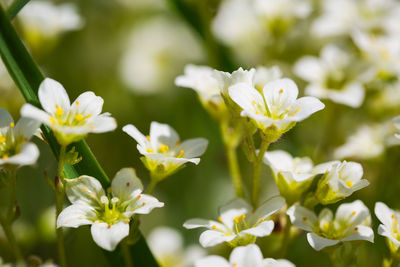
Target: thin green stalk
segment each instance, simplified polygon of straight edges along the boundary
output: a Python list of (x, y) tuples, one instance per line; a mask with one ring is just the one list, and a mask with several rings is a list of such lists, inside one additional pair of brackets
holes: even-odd
[[(64, 175), (64, 161), (66, 150), (66, 146), (61, 146), (60, 151), (58, 167), (58, 171), (55, 184), (56, 190), (55, 189), (56, 197), (56, 222), (59, 215), (62, 211), (64, 202), (64, 196), (65, 192), (64, 183), (65, 176)], [(56, 224), (56, 232), (57, 248), (59, 263), (61, 267), (67, 267), (64, 243), (63, 227), (58, 228)]]
[(238, 162), (236, 148), (228, 145), (226, 147), (227, 152), (227, 156), (230, 174), (236, 193), (236, 196), (240, 198), (244, 198), (244, 193), (242, 180)]
[(29, 1), (30, 0), (14, 0), (14, 1), (10, 6), (8, 9), (7, 13), (10, 20), (14, 18), (20, 11)]
[(151, 194), (158, 183), (158, 180), (153, 178), (151, 178), (151, 181), (145, 192), (147, 194)]
[(15, 209), (16, 199), (16, 178), (17, 178), (16, 174), (16, 170), (11, 170), (10, 172), (9, 179), (8, 179), (10, 183), (9, 185), (10, 189), (9, 204), (7, 215), (7, 217), (9, 220), (13, 220), (15, 215), (14, 213)]
[(257, 156), (256, 160), (253, 165), (252, 189), (252, 200), (253, 208), (257, 208), (259, 199), (259, 188), (261, 172), (261, 168), (263, 160), (264, 155), (267, 150), (270, 143), (264, 140), (262, 140), (258, 155)]
[(11, 250), (12, 250), (17, 262), (23, 262), (23, 257), (18, 245), (14, 234), (12, 228), (12, 222), (9, 218), (5, 218), (1, 212), (0, 210), (0, 223), (7, 238), (10, 245)]
[(129, 248), (129, 244), (125, 241), (121, 242), (121, 248), (124, 259), (125, 265), (125, 267), (133, 267), (134, 265), (131, 256)]
[(281, 246), (278, 256), (279, 254), (279, 258), (284, 258), (286, 254), (287, 250), (290, 240), (290, 230), (292, 225), (291, 222), (290, 218), (287, 214), (286, 216), (286, 225), (283, 234), (282, 243), (281, 241)]

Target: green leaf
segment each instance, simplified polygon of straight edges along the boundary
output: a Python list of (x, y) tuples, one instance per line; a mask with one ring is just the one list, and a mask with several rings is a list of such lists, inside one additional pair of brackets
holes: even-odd
[(9, 19), (12, 20), (19, 12), (29, 1), (30, 0), (14, 0), (12, 4), (10, 6), (7, 12), (8, 14)]
[[(0, 51), (1, 57), (8, 71), (27, 102), (41, 108), (37, 93), (40, 84), (44, 79), (44, 77), (14, 29), (3, 9), (0, 6)], [(74, 166), (68, 165), (64, 166), (64, 171), (67, 178), (73, 178), (82, 175), (89, 175), (98, 179), (104, 187), (110, 186), (110, 181), (106, 174), (87, 145), (85, 141), (81, 141), (70, 145), (75, 147), (76, 150), (82, 158), (80, 162)], [(130, 247), (132, 258), (136, 266), (159, 266), (148, 247), (143, 237), (136, 244)], [(44, 136), (51, 148), (54, 155), (58, 158), (60, 148), (50, 128), (43, 125), (41, 127)], [(121, 256), (118, 250), (109, 257), (109, 260)], [(124, 266), (122, 261), (113, 261), (111, 266)]]

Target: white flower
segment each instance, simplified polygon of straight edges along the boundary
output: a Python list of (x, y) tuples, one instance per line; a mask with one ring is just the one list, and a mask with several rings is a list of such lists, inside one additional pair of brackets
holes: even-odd
[(293, 158), (287, 151), (277, 150), (276, 151), (266, 152), (264, 156), (264, 163), (270, 166), (273, 172), (274, 178), (281, 195), (283, 196), (289, 205), (299, 200), (302, 194), (308, 189), (316, 175), (320, 173), (313, 168), (313, 163), (310, 158), (306, 157), (301, 158), (297, 157)]
[(388, 238), (387, 240), (390, 248), (392, 252), (397, 252), (400, 245), (400, 233), (399, 235), (400, 227), (399, 223), (400, 217), (400, 213), (389, 208), (388, 206), (381, 202), (377, 202), (375, 205), (375, 213), (377, 217), (381, 223), (378, 228), (378, 234), (384, 236)]
[(200, 260), (196, 261), (195, 267), (294, 267), (295, 265), (287, 260), (281, 259), (277, 260), (269, 258), (264, 259), (261, 251), (259, 247), (253, 243), (249, 245), (235, 248), (231, 253), (230, 257), (228, 261), (224, 258), (220, 256), (208, 256)]
[(248, 245), (246, 244), (254, 243), (257, 237), (261, 237), (269, 235), (272, 231), (274, 227), (274, 222), (271, 220), (267, 220), (267, 218), (281, 208), (285, 204), (285, 200), (281, 196), (276, 196), (266, 201), (254, 212), (252, 212), (252, 207), (242, 199), (236, 199), (220, 208), (220, 216), (217, 221), (201, 219), (191, 219), (185, 222), (183, 226), (188, 229), (203, 227), (210, 229), (202, 233), (200, 237), (200, 244), (204, 247), (210, 247), (225, 242), (227, 242), (233, 246)]
[(399, 141), (393, 137), (392, 122), (385, 122), (380, 124), (364, 125), (357, 129), (356, 132), (348, 137), (345, 144), (337, 148), (334, 152), (334, 157), (340, 159), (347, 158), (366, 159), (370, 159), (375, 158), (379, 156), (384, 152), (385, 148), (391, 146), (399, 144)]
[(143, 187), (133, 168), (124, 168), (119, 171), (112, 181), (110, 194), (106, 194), (99, 181), (92, 177), (88, 176), (83, 176), (73, 179), (66, 179), (66, 193), (69, 199), (72, 204), (63, 210), (57, 218), (57, 227), (69, 227), (76, 228), (83, 225), (91, 225), (91, 232), (94, 242), (104, 249), (110, 251), (114, 250), (120, 241), (129, 234), (129, 222), (134, 214), (149, 214), (153, 208), (163, 207), (164, 203), (160, 202), (155, 198), (149, 195), (142, 194)]
[(30, 165), (36, 162), (39, 155), (39, 151), (35, 144), (28, 142), (40, 125), (40, 123), (34, 120), (26, 118), (22, 118), (15, 124), (10, 114), (4, 109), (0, 108), (0, 166), (5, 165)]
[(83, 19), (78, 13), (75, 5), (69, 3), (56, 5), (48, 1), (31, 1), (18, 13), (18, 18), (21, 22), (22, 28), (29, 42), (36, 46), (37, 44), (38, 38), (46, 38), (50, 39), (56, 37), (63, 32), (81, 29), (83, 25)]
[(51, 127), (55, 134), (58, 141), (61, 145), (67, 145), (73, 142), (78, 141), (86, 136), (89, 132), (98, 133), (111, 131), (115, 129), (117, 125), (115, 119), (111, 117), (109, 113), (100, 114), (103, 106), (103, 99), (92, 92), (87, 92), (83, 93), (71, 104), (66, 91), (62, 85), (58, 82), (47, 77), (40, 85), (38, 93), (39, 99), (44, 111), (30, 104), (25, 104), (21, 110), (21, 115), (27, 117), (35, 119)]
[(220, 71), (215, 70), (214, 72), (214, 76), (218, 83), (219, 88), (220, 92), (222, 95), (227, 97), (229, 94), (229, 87), (240, 84), (245, 84), (251, 86), (253, 86), (254, 81), (254, 77), (256, 70), (253, 68), (249, 70), (244, 70), (244, 69), (240, 67), (239, 69), (231, 73)]
[(306, 87), (305, 93), (319, 98), (329, 99), (335, 102), (353, 107), (359, 107), (363, 102), (365, 93), (362, 84), (357, 81), (356, 74), (352, 73), (353, 63), (349, 55), (338, 47), (333, 45), (328, 45), (321, 50), (320, 58), (310, 56), (306, 56), (302, 58), (295, 64), (294, 69), (295, 74), (310, 84)]
[[(399, 133), (400, 131), (400, 116), (398, 116), (394, 118), (393, 121), (394, 125)], [(400, 138), (400, 133), (396, 134), (395, 135), (399, 140)]]
[(184, 249), (182, 235), (176, 230), (172, 228), (166, 227), (158, 227), (153, 229), (146, 240), (160, 265), (160, 266), (165, 267), (178, 267), (193, 266), (194, 262), (199, 259), (205, 256), (206, 253), (204, 249), (197, 245), (191, 245), (185, 248)]
[(156, 122), (152, 122), (150, 126), (150, 132), (148, 136), (143, 136), (134, 125), (127, 125), (123, 127), (123, 131), (125, 132), (137, 141), (137, 149), (144, 157), (142, 160), (145, 165), (157, 179), (162, 179), (170, 175), (176, 171), (186, 163), (189, 162), (193, 163), (197, 165), (200, 161), (199, 157), (204, 153), (209, 142), (203, 138), (195, 138), (180, 142), (179, 136), (175, 130), (167, 124), (163, 124)]
[(138, 24), (129, 35), (128, 33), (129, 38), (126, 49), (122, 56), (120, 64), (120, 74), (122, 79), (131, 91), (142, 94), (154, 94), (172, 88), (174, 79), (182, 70), (183, 66), (189, 62), (197, 62), (203, 58), (203, 51), (198, 40), (186, 26), (178, 21), (165, 17), (157, 17)]
[(292, 223), (299, 228), (309, 232), (307, 235), (307, 239), (310, 245), (316, 250), (320, 250), (326, 247), (335, 245), (341, 242), (357, 240), (365, 240), (373, 243), (374, 237), (373, 230), (369, 227), (371, 220), (369, 210), (360, 200), (353, 201), (355, 202), (340, 205), (337, 210), (334, 219), (333, 214), (329, 209), (325, 208), (321, 211), (317, 217), (315, 213), (301, 206), (292, 206), (287, 212)]
[(263, 95), (253, 87), (245, 83), (240, 83), (229, 87), (229, 95), (232, 100), (242, 108), (241, 116), (250, 118), (254, 124), (266, 134), (269, 132), (278, 132), (278, 137), (283, 133), (289, 130), (297, 122), (305, 119), (315, 112), (324, 108), (324, 104), (316, 98), (312, 97), (304, 97), (297, 99), (298, 93), (298, 89), (295, 83), (291, 79), (283, 78), (268, 83), (263, 87)]
[(389, 81), (397, 79), (400, 74), (400, 41), (398, 36), (384, 36), (378, 37), (357, 31), (352, 34), (352, 36), (355, 43), (364, 54), (368, 62), (371, 66), (364, 76), (366, 81), (370, 81), (374, 79), (379, 79), (385, 81)]
[(363, 173), (363, 169), (361, 164), (354, 162), (348, 162), (333, 161), (325, 163), (316, 166), (315, 169), (318, 173), (325, 173), (318, 183), (315, 195), (318, 201), (323, 205), (334, 203), (349, 196), (355, 192), (369, 185), (368, 180), (362, 179)]
[(254, 75), (254, 87), (261, 92), (266, 84), (272, 81), (282, 78), (282, 72), (278, 66), (274, 66), (270, 67), (258, 66), (260, 67), (257, 67), (255, 72)]

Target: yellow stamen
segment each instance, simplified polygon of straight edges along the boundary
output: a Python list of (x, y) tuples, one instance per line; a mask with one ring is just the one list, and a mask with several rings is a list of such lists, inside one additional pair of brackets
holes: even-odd
[(2, 159), (3, 157), (3, 160), (7, 160), (9, 158), (8, 155), (3, 155)]
[(15, 126), (14, 122), (11, 122), (10, 125), (11, 129), (12, 128)]
[(52, 117), (49, 118), (49, 119), (52, 124), (56, 124), (56, 120)]
[(83, 120), (84, 118), (85, 117), (81, 114), (77, 114), (75, 117), (75, 120), (79, 122)]
[(149, 142), (150, 141), (150, 137), (151, 136), (147, 135), (146, 138)]
[(280, 88), (279, 93), (283, 93), (284, 91), (285, 90), (281, 89)]
[(178, 146), (182, 143), (179, 141), (178, 141), (176, 142), (176, 146)]
[(241, 217), (241, 219), (245, 219), (246, 215), (245, 217), (245, 214), (242, 214)]
[(255, 105), (257, 104), (255, 100), (252, 100), (252, 104)]
[(0, 143), (2, 143), (6, 142), (6, 138), (4, 136), (0, 136)]
[(165, 144), (161, 144), (160, 149), (161, 152), (165, 152), (169, 150), (169, 147), (166, 145)]
[(239, 223), (239, 217), (235, 217), (237, 218), (234, 218), (234, 222), (235, 224)]
[(351, 182), (350, 180), (346, 182), (346, 184), (349, 188), (350, 187), (353, 185), (352, 180)]
[(222, 218), (220, 216), (218, 219), (219, 222), (222, 222)]
[(76, 105), (79, 105), (81, 103), (78, 101), (76, 101)]
[(226, 232), (225, 236), (229, 236), (231, 234), (227, 233)]
[(93, 116), (91, 115), (93, 114), (89, 114), (85, 116), (85, 119), (87, 119)]
[(84, 187), (81, 189), (83, 192), (87, 192), (88, 190), (88, 189)]
[(353, 210), (352, 215), (356, 215), (356, 211), (354, 211)]
[(393, 213), (391, 217), (393, 220), (395, 217), (395, 215)]
[(180, 158), (184, 155), (184, 151), (182, 150), (181, 149), (177, 157), (178, 158)]
[(56, 115), (59, 116), (63, 115), (64, 111), (63, 110), (60, 106), (56, 105)]
[(354, 230), (357, 231), (358, 231), (358, 227), (355, 227)]
[(215, 224), (214, 226), (213, 224), (212, 229), (214, 229), (215, 231), (216, 227)]
[(149, 148), (149, 149), (146, 150), (147, 153), (153, 153), (154, 151), (154, 150)]
[(305, 221), (308, 219), (305, 217), (303, 217), (302, 220)]
[(325, 222), (323, 225), (324, 228), (328, 228), (329, 226), (329, 222)]

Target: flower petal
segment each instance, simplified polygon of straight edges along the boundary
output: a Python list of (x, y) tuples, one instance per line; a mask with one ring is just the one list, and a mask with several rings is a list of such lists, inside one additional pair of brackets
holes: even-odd
[(302, 97), (296, 100), (293, 106), (294, 111), (295, 110), (299, 110), (294, 115), (289, 117), (291, 121), (300, 121), (305, 119), (311, 115), (312, 114), (318, 111), (323, 109), (325, 106), (320, 100), (314, 97), (309, 96), (307, 97)]
[(135, 197), (143, 191), (143, 186), (140, 180), (137, 176), (135, 170), (132, 168), (124, 168), (117, 172), (117, 173), (112, 181), (111, 187), (113, 196), (118, 198), (122, 203), (130, 200)]
[(170, 126), (167, 124), (163, 124), (156, 122), (152, 121), (150, 127), (150, 142), (153, 148), (158, 148), (162, 144), (166, 145), (169, 147), (175, 147), (177, 142), (179, 141), (179, 136), (175, 130)]
[(17, 123), (15, 126), (14, 131), (15, 135), (18, 136), (22, 136), (29, 139), (38, 129), (41, 123), (38, 121), (30, 118), (26, 118), (22, 117)]
[(0, 108), (0, 128), (7, 127), (11, 126), (10, 125), (10, 123), (14, 122), (12, 117), (11, 116), (8, 111), (2, 108)]
[(179, 154), (181, 150), (184, 152), (183, 156), (181, 157), (186, 158), (194, 158), (203, 155), (208, 145), (208, 140), (204, 138), (193, 138), (195, 139), (190, 139), (183, 142), (178, 146), (176, 148), (177, 153)]
[(337, 245), (335, 244), (339, 243), (339, 240), (333, 240), (324, 238), (319, 236), (314, 233), (308, 233), (307, 235), (307, 239), (309, 243), (315, 250), (319, 251), (324, 248), (330, 246)]
[(84, 175), (74, 179), (65, 179), (65, 190), (67, 196), (71, 203), (75, 204), (76, 203), (85, 203), (90, 206), (94, 207), (98, 206), (100, 202), (100, 198), (105, 195), (105, 193), (99, 181), (92, 177)]
[(220, 207), (219, 212), (221, 221), (228, 227), (229, 227), (231, 230), (234, 225), (234, 219), (237, 217), (247, 213), (252, 210), (252, 208), (247, 202), (240, 198), (239, 199), (235, 199), (227, 204)]
[(272, 81), (265, 85), (263, 92), (265, 101), (269, 110), (272, 112), (271, 108), (291, 105), (296, 99), (298, 95), (298, 89), (296, 84), (290, 79), (284, 78), (285, 79), (280, 79)]
[(133, 125), (131, 124), (127, 124), (129, 125), (126, 125), (121, 129), (125, 132), (134, 139), (135, 139), (138, 144), (144, 148), (149, 147), (150, 144), (146, 137)]
[(247, 234), (259, 237), (267, 236), (270, 235), (274, 228), (274, 222), (271, 220), (267, 221), (265, 221), (259, 224), (255, 227), (249, 228), (238, 233), (241, 234)]
[(107, 113), (105, 113), (95, 117), (91, 120), (88, 123), (90, 128), (90, 132), (97, 133), (102, 133), (112, 131), (116, 129), (117, 125), (117, 124), (116, 120)]
[(290, 218), (291, 221), (293, 225), (303, 230), (308, 231), (312, 231), (312, 227), (317, 224), (318, 219), (314, 212), (311, 211), (301, 206), (293, 206), (288, 209), (287, 214)]
[(372, 229), (370, 227), (362, 225), (357, 225), (359, 226), (355, 227), (350, 235), (342, 239), (342, 241), (348, 241), (361, 240), (365, 240), (373, 243), (374, 241), (374, 233)]
[(79, 114), (96, 116), (100, 114), (101, 113), (104, 102), (103, 98), (95, 95), (92, 91), (88, 91), (79, 95), (72, 105), (72, 108), (76, 110)]
[(138, 197), (137, 201), (128, 206), (127, 210), (128, 212), (123, 214), (126, 214), (127, 218), (128, 217), (132, 216), (132, 214), (146, 214), (150, 213), (154, 208), (164, 207), (164, 203), (159, 201), (154, 197), (149, 195), (143, 194), (139, 194)]
[(233, 250), (230, 256), (229, 261), (232, 266), (244, 266), (259, 267), (263, 266), (263, 257), (262, 253), (260, 249), (257, 245), (253, 244), (243, 247), (238, 247)]
[(224, 228), (224, 225), (218, 222), (211, 220), (202, 219), (194, 218), (196, 219), (191, 219), (186, 221), (183, 225), (186, 229), (193, 229), (203, 227), (211, 229), (214, 225), (219, 228)]
[(226, 259), (220, 256), (211, 255), (213, 256), (208, 256), (202, 259), (196, 261), (194, 266), (197, 267), (231, 267), (231, 266)]
[(21, 148), (20, 152), (19, 153), (12, 156), (5, 160), (3, 159), (0, 160), (0, 164), (2, 164), (1, 161), (5, 161), (4, 162), (9, 164), (24, 165), (30, 165), (34, 164), (37, 160), (39, 156), (39, 150), (35, 144), (28, 142), (30, 143), (25, 143)]
[(44, 110), (53, 115), (56, 111), (56, 106), (58, 106), (64, 110), (69, 110), (70, 106), (70, 101), (66, 91), (62, 85), (58, 82), (49, 78), (47, 78), (39, 85), (38, 96), (41, 104)]
[(280, 209), (285, 205), (285, 200), (283, 197), (279, 196), (274, 196), (262, 203), (255, 211), (251, 216), (251, 220), (253, 223), (257, 223), (260, 219), (264, 219), (268, 217)]
[(229, 87), (229, 94), (230, 98), (244, 110), (254, 113), (259, 114), (257, 113), (263, 114), (266, 112), (265, 105), (263, 97), (254, 87), (249, 84), (240, 83)]
[(20, 112), (22, 117), (30, 118), (41, 122), (47, 125), (51, 126), (50, 117), (51, 117), (49, 114), (42, 110), (28, 103), (23, 105)]
[(266, 152), (264, 155), (263, 162), (271, 167), (276, 173), (280, 171), (289, 171), (293, 170), (293, 158), (288, 152), (281, 150), (274, 150), (276, 151)]
[(341, 220), (346, 221), (348, 225), (356, 226), (364, 223), (370, 216), (369, 210), (368, 209), (361, 200), (357, 200), (353, 202), (340, 205), (336, 211), (335, 220)]
[(391, 226), (393, 221), (392, 216), (394, 215), (396, 216), (394, 211), (391, 209), (385, 204), (381, 202), (377, 202), (375, 205), (375, 209), (374, 209), (376, 217), (386, 226)]
[(110, 226), (106, 223), (94, 223), (91, 228), (91, 232), (93, 239), (97, 245), (104, 249), (109, 251), (113, 251), (121, 240), (129, 234), (129, 223), (119, 222)]
[(237, 235), (229, 235), (223, 232), (212, 230), (205, 230), (200, 236), (199, 243), (204, 247), (211, 247), (224, 242), (229, 242), (233, 240), (236, 236)]
[(81, 204), (73, 204), (62, 210), (57, 219), (57, 228), (62, 227), (69, 227), (76, 228), (80, 226), (85, 225), (92, 224), (96, 218), (96, 213), (93, 208), (87, 205)]

